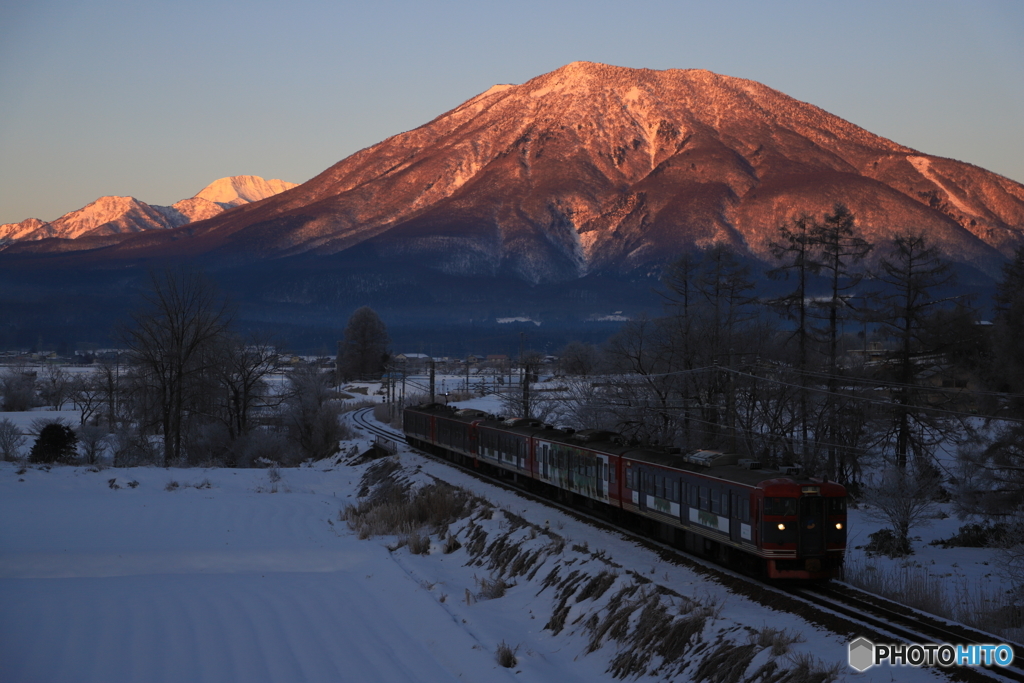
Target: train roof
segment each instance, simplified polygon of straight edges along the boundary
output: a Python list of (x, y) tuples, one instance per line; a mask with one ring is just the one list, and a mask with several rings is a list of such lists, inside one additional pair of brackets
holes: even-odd
[(606, 430), (589, 429), (576, 431), (570, 428), (560, 428), (532, 418), (496, 416), (477, 409), (459, 409), (455, 406), (434, 403), (409, 408), (440, 415), (463, 422), (470, 423), (580, 448), (618, 455), (636, 462), (685, 471), (753, 487), (775, 480), (780, 484), (787, 483), (812, 486), (842, 487), (838, 484), (804, 476), (798, 466), (783, 466), (777, 469), (767, 469), (757, 460), (741, 458), (736, 454), (712, 450), (700, 450), (684, 453), (680, 449), (643, 446), (631, 442), (620, 434)]

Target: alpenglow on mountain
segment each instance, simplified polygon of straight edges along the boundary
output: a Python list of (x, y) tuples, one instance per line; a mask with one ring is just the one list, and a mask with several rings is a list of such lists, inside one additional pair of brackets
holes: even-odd
[(213, 217), (230, 208), (267, 198), (297, 185), (279, 180), (266, 180), (257, 176), (232, 176), (214, 181), (193, 197), (179, 201), (170, 206), (151, 205), (132, 197), (110, 196), (101, 197), (87, 206), (47, 223), (34, 217), (18, 223), (0, 225), (0, 246), (6, 242), (43, 240), (49, 238), (76, 239), (82, 237), (102, 238), (157, 229), (166, 229)]
[(451, 276), (508, 276), (532, 283), (566, 281), (597, 273), (651, 272), (689, 246), (724, 242), (764, 259), (778, 226), (800, 211), (821, 215), (837, 201), (845, 202), (857, 217), (865, 237), (878, 243), (901, 231), (923, 232), (955, 260), (989, 270), (1024, 241), (1024, 186), (982, 168), (912, 150), (756, 82), (698, 70), (645, 70), (577, 62), (519, 85), (497, 85), (418, 128), (390, 138), (350, 156), (304, 184), (257, 203), (182, 228), (131, 235), (89, 255), (90, 259), (124, 260), (202, 254), (212, 267), (222, 259), (235, 265), (298, 255), (325, 256), (357, 248), (361, 259), (414, 262)]

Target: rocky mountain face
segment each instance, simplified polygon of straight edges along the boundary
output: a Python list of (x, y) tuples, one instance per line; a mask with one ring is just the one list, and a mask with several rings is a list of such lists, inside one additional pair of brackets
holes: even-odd
[[(851, 207), (866, 238), (879, 243), (899, 231), (923, 232), (955, 260), (989, 270), (1024, 241), (1024, 185), (968, 164), (922, 153), (880, 137), (824, 111), (755, 82), (699, 70), (641, 70), (577, 62), (519, 85), (497, 85), (419, 128), (395, 136), (351, 156), (301, 186), (254, 205), (178, 229), (131, 235), (90, 256), (116, 260), (202, 254), (235, 264), (298, 255), (334, 255), (361, 245), (361, 253), (388, 260), (413, 260), (445, 274), (461, 276), (510, 276), (532, 283), (566, 281), (597, 273), (651, 272), (689, 246), (723, 242), (763, 259), (778, 227), (800, 211), (821, 215), (839, 200)], [(133, 228), (108, 221), (104, 230), (123, 233)], [(221, 194), (210, 192), (210, 200), (223, 204)]]
[(862, 236), (881, 246), (898, 232), (922, 232), (965, 271), (988, 282), (1024, 239), (1024, 185), (983, 169), (908, 148), (759, 83), (700, 70), (641, 70), (578, 62), (518, 85), (497, 85), (418, 128), (394, 136), (346, 158), (304, 184), (286, 189), (272, 181), (226, 179), (171, 207), (149, 207), (128, 198), (105, 198), (110, 210), (96, 205), (94, 219), (64, 217), (52, 223), (25, 222), (8, 231), (21, 237), (0, 249), (0, 315), (7, 290), (11, 320), (41, 316), (44, 287), (77, 288), (81, 298), (50, 316), (53, 331), (98, 324), (84, 313), (88, 302), (117, 290), (126, 302), (144, 283), (145, 268), (187, 259), (214, 275), (240, 305), (240, 316), (276, 330), (309, 330), (309, 347), (333, 348), (343, 320), (357, 307), (372, 304), (392, 328), (400, 321), (418, 343), (445, 325), (460, 325), (459, 340), (500, 338), (501, 320), (529, 319), (530, 334), (573, 324), (572, 338), (603, 339), (594, 324), (661, 308), (652, 288), (663, 265), (691, 247), (727, 243), (754, 260), (766, 261), (778, 228), (800, 212), (820, 216), (842, 201), (855, 213)]
[(255, 176), (236, 176), (217, 180), (206, 187), (197, 195), (168, 206), (150, 205), (131, 197), (105, 196), (81, 209), (69, 213), (51, 222), (46, 222), (33, 218), (17, 223), (0, 225), (0, 245), (17, 241), (36, 241), (54, 238), (75, 240), (84, 237), (106, 237), (181, 226), (200, 220), (211, 218), (230, 208), (261, 200), (295, 186), (295, 184), (279, 180), (268, 180)]

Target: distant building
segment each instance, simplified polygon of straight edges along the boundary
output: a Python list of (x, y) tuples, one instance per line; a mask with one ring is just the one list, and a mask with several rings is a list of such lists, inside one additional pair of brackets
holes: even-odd
[(426, 367), (432, 358), (426, 354), (420, 353), (402, 353), (394, 356), (393, 359), (398, 364), (404, 365), (407, 371), (419, 371)]

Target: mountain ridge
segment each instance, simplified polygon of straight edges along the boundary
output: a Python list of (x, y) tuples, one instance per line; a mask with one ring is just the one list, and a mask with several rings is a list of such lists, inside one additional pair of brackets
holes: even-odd
[(307, 255), (327, 257), (361, 245), (386, 268), (389, 260), (413, 259), (450, 276), (512, 276), (529, 283), (565, 281), (595, 273), (652, 272), (686, 249), (724, 242), (765, 261), (777, 228), (799, 211), (820, 216), (841, 200), (855, 213), (863, 237), (878, 243), (903, 230), (923, 231), (954, 260), (990, 271), (1024, 242), (1024, 185), (972, 165), (927, 154), (877, 135), (809, 103), (802, 102), (758, 82), (696, 69), (648, 70), (577, 61), (521, 84), (493, 86), (424, 124), (354, 153), (301, 185), (233, 210), (167, 230), (107, 235), (104, 244), (83, 242), (79, 261), (76, 243), (22, 245), (8, 252), (24, 257), (58, 251), (74, 262), (121, 263), (162, 258), (201, 257), (214, 268)]
[(194, 196), (177, 202), (170, 206), (152, 205), (131, 197), (109, 195), (101, 197), (82, 208), (65, 214), (59, 218), (48, 222), (35, 218), (30, 218), (20, 222), (0, 225), (0, 247), (6, 242), (45, 240), (51, 238), (75, 240), (84, 237), (105, 237), (157, 229), (170, 229), (215, 216), (230, 208), (264, 199), (297, 185), (280, 180), (266, 180), (258, 176), (233, 176), (215, 180)]

